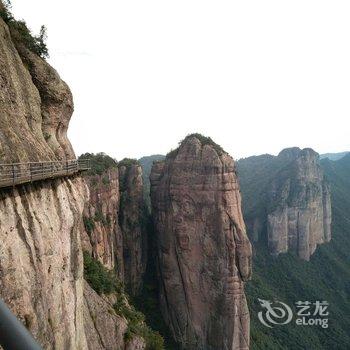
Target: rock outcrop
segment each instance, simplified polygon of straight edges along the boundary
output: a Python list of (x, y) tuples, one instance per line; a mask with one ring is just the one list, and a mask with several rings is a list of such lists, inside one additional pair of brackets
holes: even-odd
[(309, 260), (318, 245), (327, 242), (331, 239), (331, 208), (330, 189), (320, 166), (318, 154), (311, 149), (288, 148), (284, 150), (276, 157), (266, 155), (244, 159), (238, 162), (238, 168), (241, 180), (245, 217), (255, 242), (261, 238), (266, 239), (271, 254), (276, 255), (290, 251), (295, 251), (303, 260)]
[[(328, 185), (324, 178), (319, 162), (318, 154), (310, 149), (305, 149), (287, 157), (291, 161), (287, 168), (283, 169), (272, 182), (268, 193), (269, 197), (270, 209), (267, 218), (267, 223), (268, 243), (270, 251), (274, 254), (286, 252), (289, 250), (296, 251), (300, 257), (305, 260), (309, 260), (318, 245), (331, 240), (331, 209), (330, 190)], [(281, 152), (279, 156), (284, 157), (287, 150)]]
[[(101, 349), (130, 350), (142, 349), (146, 346), (141, 338), (133, 337), (126, 343), (124, 338), (128, 321), (108, 312), (110, 304), (102, 297), (93, 292), (86, 286), (83, 276), (83, 253), (81, 237), (85, 237), (83, 218), (83, 211), (89, 199), (89, 192), (85, 182), (78, 174), (69, 178), (51, 179), (0, 190), (0, 296), (25, 325), (44, 349), (70, 350)], [(6, 23), (2, 20), (4, 8), (0, 1), (0, 163), (61, 160), (76, 158), (66, 134), (73, 107), (72, 96), (68, 87), (60, 78), (57, 73), (47, 62), (30, 51), (17, 36), (22, 34), (14, 29), (18, 23), (12, 23), (11, 31)], [(100, 254), (107, 264), (112, 264), (113, 253), (109, 251)], [(114, 209), (108, 208), (95, 206), (107, 214)], [(97, 193), (93, 193), (93, 203), (96, 203)], [(119, 195), (118, 191), (110, 194), (112, 198)], [(112, 183), (118, 181), (110, 174)], [(96, 338), (100, 347), (94, 347)], [(115, 222), (119, 213), (115, 213)]]
[(137, 336), (135, 336), (130, 339), (126, 340), (125, 334), (127, 333), (128, 328), (128, 324), (124, 317), (117, 315), (113, 307), (114, 300), (105, 296), (101, 297), (85, 282), (84, 289), (84, 313), (85, 319), (84, 325), (89, 350), (103, 350), (107, 349), (124, 350), (145, 350), (146, 345), (143, 339)]
[[(92, 162), (96, 164), (99, 169), (97, 173), (88, 172), (85, 177), (90, 191), (90, 199), (84, 211), (84, 218), (86, 233), (83, 238), (83, 248), (106, 267), (115, 271), (121, 281), (123, 281), (129, 294), (135, 296), (141, 291), (143, 275), (145, 271), (147, 262), (147, 236), (143, 195), (143, 189), (142, 168), (136, 160), (126, 159), (117, 164), (110, 156), (99, 154), (101, 155), (90, 155)], [(115, 164), (108, 166), (103, 166), (100, 161), (104, 157)]]
[(158, 237), (159, 280), (161, 291), (161, 308), (165, 320), (182, 349), (203, 349), (207, 350), (238, 349), (249, 349), (249, 316), (244, 291), (244, 283), (251, 275), (251, 246), (247, 237), (241, 209), (241, 197), (233, 159), (209, 139), (196, 136), (188, 136), (181, 144), (179, 148), (168, 155), (164, 161), (153, 164), (151, 176), (151, 197), (154, 219)]
[(73, 109), (72, 96), (68, 87), (59, 77), (56, 71), (45, 61), (31, 52), (16, 40), (12, 40), (12, 35), (19, 35), (11, 31), (0, 16), (0, 105), (1, 109), (0, 128), (0, 162), (39, 161), (74, 158), (74, 152), (66, 136), (66, 132)]
[(120, 187), (120, 197), (121, 199), (119, 217), (119, 222), (123, 237), (123, 251), (124, 273), (124, 282), (127, 289), (130, 294), (135, 295), (139, 293), (142, 286), (142, 277), (146, 269), (147, 257), (147, 247), (146, 230), (144, 216), (143, 186), (142, 169), (139, 163), (125, 165), (121, 162), (119, 167)]
[(0, 292), (1, 296), (14, 312), (24, 323), (44, 349), (87, 349), (84, 331), (83, 312), (83, 271), (80, 235), (83, 230), (82, 213), (84, 204), (88, 197), (88, 193), (86, 187), (81, 179), (76, 178), (71, 180), (60, 180), (48, 181), (38, 184), (21, 186), (15, 189), (0, 190)]
[(120, 279), (124, 280), (123, 245), (123, 239), (118, 220), (119, 207), (120, 203), (119, 180), (118, 170), (116, 167), (105, 170), (102, 174), (86, 175), (85, 179), (88, 185), (90, 192), (90, 197), (89, 201), (86, 205), (84, 212), (84, 221), (86, 234), (83, 235), (83, 249), (91, 253), (93, 257), (101, 262), (107, 268), (115, 271)]

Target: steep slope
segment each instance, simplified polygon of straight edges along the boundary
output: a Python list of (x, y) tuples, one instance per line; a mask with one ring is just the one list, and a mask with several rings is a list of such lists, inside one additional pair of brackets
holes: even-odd
[(139, 159), (138, 161), (140, 164), (142, 168), (143, 177), (144, 199), (146, 206), (149, 210), (151, 209), (150, 196), (150, 182), (149, 178), (151, 173), (153, 162), (157, 161), (164, 160), (165, 156), (163, 155), (153, 155), (149, 156), (145, 156)]
[(332, 153), (320, 154), (320, 159), (326, 159), (326, 158), (332, 161), (336, 161), (339, 160), (345, 156), (350, 153), (349, 151), (344, 151), (346, 152)]
[[(322, 160), (321, 165), (330, 187), (332, 196), (332, 239), (328, 244), (319, 246), (308, 262), (299, 259), (292, 251), (274, 258), (270, 255), (263, 240), (254, 242), (255, 255), (253, 261), (254, 272), (252, 280), (247, 286), (246, 291), (251, 317), (251, 347), (256, 350), (267, 349), (271, 350), (278, 349), (309, 349), (313, 350), (330, 349), (346, 350), (350, 341), (349, 331), (350, 327), (349, 319), (344, 316), (350, 314), (350, 259), (348, 253), (350, 249), (350, 157), (348, 156), (336, 162)], [(300, 301), (308, 301), (312, 302), (325, 300), (329, 302), (329, 328), (324, 328), (317, 326), (296, 326), (294, 317), (291, 323), (287, 325), (281, 325), (268, 328), (261, 324), (258, 318), (258, 313), (263, 310), (258, 299), (283, 301), (292, 307), (295, 316), (296, 311), (295, 302)], [(250, 207), (254, 206), (250, 198), (251, 188), (242, 186), (243, 203)], [(256, 174), (258, 170), (252, 168), (251, 173)], [(242, 176), (241, 183), (245, 182)]]
[(85, 207), (84, 212), (84, 218), (85, 230), (87, 234), (83, 236), (83, 249), (90, 252), (92, 256), (100, 261), (109, 269), (115, 270), (120, 278), (124, 280), (123, 243), (122, 233), (118, 221), (118, 216), (120, 203), (119, 182), (119, 176), (117, 167), (104, 170), (101, 174), (93, 174), (84, 176), (90, 191), (90, 196), (89, 201)]
[(124, 279), (126, 288), (131, 295), (137, 295), (140, 291), (142, 287), (142, 278), (145, 272), (147, 261), (147, 234), (145, 224), (145, 216), (143, 194), (143, 182), (141, 165), (135, 160), (124, 159), (118, 165), (120, 181), (120, 200), (119, 223), (122, 231), (123, 239), (123, 249)]
[(277, 157), (266, 155), (244, 159), (238, 162), (238, 171), (240, 175), (242, 190), (244, 194), (244, 212), (246, 220), (254, 241), (261, 239), (266, 240), (270, 253), (276, 255), (290, 251), (298, 252), (299, 257), (308, 261), (318, 245), (327, 242), (332, 238), (330, 229), (331, 217), (330, 190), (319, 164), (318, 154), (310, 149), (291, 148), (281, 151)]
[[(145, 342), (134, 332), (129, 332), (131, 320), (115, 311), (111, 314), (111, 301), (91, 290), (83, 279), (83, 254), (81, 237), (85, 237), (83, 217), (83, 211), (88, 203), (89, 193), (85, 181), (78, 175), (64, 178), (52, 179), (0, 190), (0, 295), (38, 341), (44, 349), (70, 350), (95, 349), (105, 349), (132, 350), (145, 348)], [(38, 40), (33, 37), (24, 23), (15, 20), (0, 1), (0, 164), (4, 163), (74, 159), (75, 155), (66, 134), (73, 107), (72, 95), (68, 87), (60, 78), (57, 73), (35, 50)]]
[[(0, 189), (0, 235), (1, 239), (0, 262), (0, 272), (1, 296), (45, 348), (70, 349), (84, 349), (86, 345), (83, 323), (83, 271), (80, 235), (83, 230), (82, 211), (89, 194), (86, 187), (79, 177), (65, 180), (61, 179), (4, 190)], [(73, 110), (73, 106), (69, 89), (60, 79), (55, 71), (42, 59), (37, 57), (15, 40), (6, 23), (0, 17), (0, 130), (0, 163), (6, 162), (55, 160), (74, 157), (69, 141), (65, 137), (65, 128), (68, 124)], [(49, 142), (44, 132), (50, 129), (54, 135), (62, 135)], [(44, 90), (53, 98), (43, 101), (42, 94)], [(58, 109), (53, 108), (53, 99), (58, 106), (66, 106)]]
[(151, 176), (151, 195), (153, 215), (157, 236), (159, 276), (161, 308), (165, 321), (182, 349), (249, 349), (249, 316), (244, 293), (244, 283), (251, 275), (251, 247), (245, 231), (245, 226), (241, 212), (241, 199), (233, 159), (210, 139), (197, 134), (188, 136), (181, 144), (178, 149), (169, 153), (164, 162), (158, 162), (153, 165)]

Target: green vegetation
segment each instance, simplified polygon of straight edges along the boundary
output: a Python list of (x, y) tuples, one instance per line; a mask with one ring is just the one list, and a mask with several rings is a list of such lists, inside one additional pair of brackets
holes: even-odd
[(102, 179), (103, 186), (104, 184), (106, 186), (110, 184), (110, 181), (108, 176), (104, 176)]
[(114, 309), (117, 314), (124, 317), (128, 323), (128, 328), (125, 335), (126, 339), (124, 340), (129, 340), (133, 338), (133, 336), (141, 336), (145, 341), (147, 350), (164, 350), (164, 341), (162, 337), (158, 332), (154, 331), (146, 324), (145, 317), (142, 313), (136, 310), (135, 307), (130, 304), (128, 295), (124, 292), (122, 284), (113, 272), (107, 269), (98, 261), (90, 256), (89, 252), (84, 252), (84, 278), (98, 294), (109, 294), (114, 293), (117, 298), (117, 301), (114, 306)]
[(118, 167), (122, 167), (123, 166), (128, 167), (134, 165), (140, 165), (140, 164), (137, 159), (125, 158), (123, 159), (122, 160), (118, 162)]
[(48, 49), (46, 44), (47, 36), (47, 31), (45, 26), (41, 26), (40, 33), (36, 36), (32, 34), (32, 33), (24, 21), (16, 20), (13, 16), (11, 12), (11, 1), (6, 1), (3, 8), (0, 8), (0, 16), (5, 22), (8, 26), (10, 30), (12, 39), (18, 43), (24, 45), (28, 49), (40, 57), (45, 59), (49, 57)]
[(94, 220), (88, 217), (83, 216), (85, 217), (83, 218), (85, 229), (89, 234), (91, 234), (95, 227)]
[(168, 158), (175, 158), (178, 152), (180, 146), (188, 139), (194, 137), (198, 139), (201, 142), (202, 146), (207, 145), (209, 145), (213, 147), (219, 155), (226, 154), (226, 153), (221, 146), (217, 144), (209, 137), (207, 137), (199, 133), (194, 133), (187, 135), (184, 139), (179, 142), (179, 147), (175, 149), (170, 151), (166, 156)]
[(115, 275), (112, 271), (108, 270), (98, 261), (91, 257), (91, 256), (88, 252), (84, 252), (84, 278), (90, 285), (98, 294), (110, 294), (114, 292), (120, 293), (122, 289), (122, 286)]
[(107, 217), (106, 218), (100, 210), (97, 210), (94, 217), (94, 221), (97, 222), (101, 222), (103, 226), (107, 226), (109, 225), (109, 221)]
[(144, 314), (136, 310), (133, 306), (129, 304), (127, 298), (119, 298), (117, 303), (114, 306), (115, 311), (120, 315), (126, 318), (128, 322), (128, 329), (126, 335), (125, 335), (127, 340), (132, 338), (135, 335), (140, 336), (145, 339), (146, 343), (146, 349), (153, 350), (160, 350), (164, 349), (164, 341), (161, 335), (157, 332), (148, 327), (146, 323)]
[(86, 175), (101, 175), (107, 170), (113, 168), (117, 168), (117, 163), (114, 159), (102, 152), (95, 154), (91, 153), (87, 153), (80, 155), (78, 159), (90, 159), (90, 162), (91, 168), (87, 173), (86, 171)]
[[(309, 262), (303, 261), (293, 254), (282, 254), (277, 257), (273, 257), (268, 253), (265, 242), (261, 241), (254, 245), (255, 254), (253, 260), (253, 278), (246, 286), (246, 291), (251, 317), (251, 349), (256, 350), (266, 349), (271, 350), (288, 350), (292, 349), (325, 350), (331, 349), (344, 350), (349, 349), (350, 339), (350, 319), (346, 316), (350, 314), (350, 213), (350, 155), (335, 162), (327, 160), (322, 161), (322, 167), (331, 186), (333, 219), (332, 228), (332, 239), (330, 243), (319, 246)], [(325, 329), (317, 326), (297, 326), (292, 322), (286, 325), (269, 328), (262, 325), (258, 319), (258, 312), (262, 310), (257, 299), (278, 300), (284, 302), (293, 307), (297, 301), (310, 301), (325, 300), (329, 302), (329, 328)], [(255, 210), (247, 201), (246, 190), (254, 191), (246, 184), (242, 189), (244, 204)], [(257, 175), (253, 166), (249, 172), (248, 166), (244, 171), (251, 176)], [(241, 182), (245, 181), (243, 176)], [(266, 175), (268, 170), (264, 171)]]

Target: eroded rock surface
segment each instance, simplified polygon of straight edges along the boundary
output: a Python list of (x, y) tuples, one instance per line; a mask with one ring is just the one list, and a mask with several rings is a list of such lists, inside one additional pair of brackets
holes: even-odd
[(121, 200), (119, 216), (119, 221), (123, 237), (123, 251), (124, 273), (124, 279), (127, 290), (133, 295), (137, 295), (141, 289), (142, 283), (142, 277), (146, 269), (147, 255), (147, 244), (144, 217), (143, 187), (142, 172), (142, 168), (138, 163), (126, 166), (119, 166), (120, 188), (120, 196)]
[(13, 39), (18, 34), (11, 32), (4, 21), (0, 17), (0, 110), (1, 114), (0, 123), (0, 159), (1, 163), (17, 161), (39, 161), (63, 159), (74, 159), (74, 153), (66, 135), (67, 128), (73, 111), (72, 95), (68, 87), (59, 77), (56, 71), (44, 60), (34, 54)]
[(124, 276), (123, 247), (123, 239), (118, 220), (119, 207), (120, 203), (119, 181), (118, 168), (106, 169), (100, 176), (99, 174), (84, 176), (90, 191), (90, 198), (84, 210), (84, 217), (86, 232), (83, 239), (83, 249), (91, 253), (94, 258), (99, 260), (107, 268), (115, 271), (120, 279), (123, 280)]
[(88, 196), (87, 188), (81, 179), (76, 179), (46, 181), (39, 184), (21, 186), (15, 189), (0, 190), (0, 292), (1, 296), (14, 312), (25, 324), (44, 349), (86, 349), (83, 316), (83, 268), (80, 235), (83, 230), (82, 211)]
[(84, 289), (84, 323), (87, 339), (88, 349), (93, 350), (141, 350), (145, 349), (145, 343), (143, 339), (137, 336), (134, 336), (130, 339), (126, 339), (125, 335), (128, 329), (128, 323), (124, 318), (117, 315), (113, 308), (113, 300), (105, 296), (100, 296), (85, 282)]
[[(84, 180), (78, 175), (68, 177), (35, 182), (6, 189), (0, 187), (0, 296), (26, 326), (44, 349), (71, 350), (93, 349), (90, 344), (102, 344), (96, 349), (135, 350), (144, 348), (143, 340), (135, 337), (125, 345), (124, 339), (126, 321), (114, 315), (105, 314), (109, 309), (104, 303), (106, 299), (88, 291), (84, 293), (82, 237), (86, 237), (83, 220), (83, 211), (89, 199), (89, 192)], [(69, 121), (73, 111), (72, 96), (68, 87), (48, 63), (23, 47), (16, 37), (17, 33), (9, 29), (0, 16), (0, 163), (59, 160), (76, 158), (66, 135)], [(110, 193), (92, 193), (93, 203), (107, 215), (119, 197), (119, 190), (117, 185)], [(100, 251), (97, 247), (95, 251), (107, 265), (113, 265), (113, 251)], [(111, 201), (98, 207), (96, 198), (100, 195)], [(111, 185), (118, 180), (110, 174)], [(97, 240), (106, 238), (101, 230)], [(117, 212), (111, 222), (117, 221)], [(0, 0), (0, 10), (4, 9)], [(93, 343), (97, 338), (100, 343)]]
[[(277, 254), (292, 250), (297, 252), (301, 259), (309, 260), (318, 245), (331, 240), (331, 205), (329, 184), (325, 181), (319, 162), (318, 154), (310, 149), (304, 149), (291, 158), (291, 162), (287, 167), (281, 171), (271, 184), (269, 191), (269, 196), (271, 205), (271, 209), (268, 214), (267, 223), (268, 242), (270, 250), (273, 254)], [(283, 157), (283, 152), (279, 155)]]
[(320, 166), (318, 154), (311, 149), (300, 149), (295, 147), (283, 150), (277, 157), (265, 155), (243, 159), (238, 162), (238, 169), (240, 174), (245, 218), (254, 241), (266, 239), (271, 254), (276, 255), (289, 251), (295, 251), (303, 260), (309, 260), (318, 245), (330, 241), (331, 237), (331, 202), (329, 185), (324, 177), (323, 172)]
[(219, 148), (209, 144), (202, 143), (198, 138), (191, 136), (186, 138), (178, 149), (167, 156), (166, 161), (153, 164), (151, 176), (151, 196), (154, 219), (158, 237), (158, 247), (162, 312), (165, 320), (182, 349), (203, 349), (207, 350), (242, 349), (249, 349), (249, 316), (244, 291), (244, 283), (251, 275), (251, 247), (247, 237), (241, 209), (241, 197), (233, 159)]

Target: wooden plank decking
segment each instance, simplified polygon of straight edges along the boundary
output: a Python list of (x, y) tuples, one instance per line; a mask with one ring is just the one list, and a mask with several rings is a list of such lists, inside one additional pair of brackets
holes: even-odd
[(5, 164), (0, 164), (0, 188), (10, 187), (26, 183), (47, 179), (74, 175), (79, 172), (89, 170), (90, 168), (90, 163), (88, 159), (84, 159), (82, 160), (71, 160), (59, 161), (37, 162), (21, 163)]

